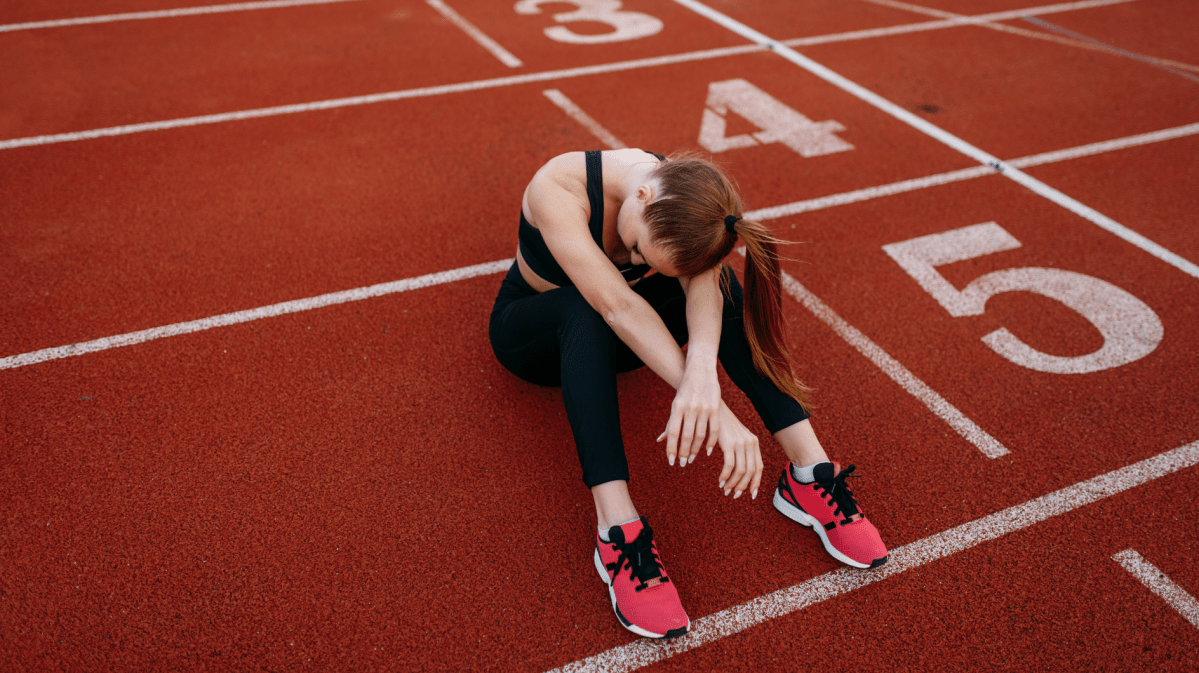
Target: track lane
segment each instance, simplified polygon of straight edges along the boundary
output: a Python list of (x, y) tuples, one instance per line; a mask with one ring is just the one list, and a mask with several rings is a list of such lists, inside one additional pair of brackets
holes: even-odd
[(1138, 669), (1187, 670), (1195, 665), (1199, 632), (1109, 558), (1129, 546), (1153, 548), (1147, 555), (1180, 585), (1199, 590), (1199, 579), (1187, 552), (1196, 521), (1191, 509), (1171, 511), (1166, 522), (1155, 516), (1137, 516), (1146, 501), (1190, 502), (1199, 486), (1199, 476), (1192, 468), (944, 559), (767, 623), (639, 670), (649, 671), (734, 670), (819, 670), (823, 661), (834, 660), (847, 668), (947, 670), (982, 667), (989, 670), (1030, 669)]
[(1156, 148), (1144, 147), (1079, 159), (1068, 164), (1050, 165), (1029, 169), (1029, 173), (1075, 196), (1185, 258), (1199, 263), (1199, 239), (1194, 230), (1194, 204), (1190, 189), (1199, 179), (1199, 141), (1192, 137), (1169, 141)]
[[(574, 476), (560, 466), (574, 461), (565, 421), (553, 415), (560, 406), (556, 393), (507, 381), (501, 391), (482, 393), (482, 386), (513, 379), (492, 363), (479, 333), (469, 326), (486, 316), (495, 279), (470, 281), (473, 285), (405, 298), (409, 303), (364, 304), (283, 319), (284, 323), (237, 327), (237, 334), (183, 337), (188, 343), (146, 345), (125, 351), (34, 368), (7, 386), (25, 405), (5, 416), (6, 426), (29, 439), (30, 481), (61, 488), (40, 490), (27, 499), (18, 488), (13, 511), (38, 514), (56, 507), (83, 514), (69, 521), (69, 533), (60, 535), (56, 518), (51, 539), (34, 537), (47, 532), (31, 519), (9, 529), (32, 547), (45, 543), (43, 567), (30, 570), (36, 581), (10, 585), (12, 592), (25, 589), (32, 608), (13, 617), (57, 615), (55, 626), (28, 629), (40, 661), (58, 663), (118, 661), (135, 667), (147, 658), (124, 659), (114, 650), (66, 650), (54, 639), (90, 644), (96, 633), (105, 633), (137, 655), (152, 651), (169, 665), (187, 665), (218, 653), (248, 653), (248, 661), (267, 661), (279, 666), (307, 664), (306, 657), (344, 668), (378, 667), (397, 661), (449, 669), (496, 663), (490, 648), (511, 653), (521, 666), (545, 668), (633, 638), (616, 625), (587, 560), (591, 514)], [(817, 421), (821, 436), (837, 458), (856, 461), (868, 479), (857, 489), (891, 545), (924, 537), (916, 524), (945, 527), (1038, 494), (1067, 476), (1043, 473), (1043, 463), (998, 463), (975, 456), (958, 465), (953, 461), (974, 451), (935, 420), (823, 326), (796, 309), (796, 336), (824, 359), (805, 364), (804, 372), (822, 389)], [(714, 498), (707, 481), (715, 475), (715, 462), (706, 460), (684, 474), (666, 470), (648, 437), (657, 435), (653, 414), (625, 425), (636, 476), (656, 525), (668, 537), (663, 549), (673, 572), (696, 585), (685, 587), (685, 600), (694, 617), (728, 607), (784, 581), (792, 584), (834, 567), (808, 533), (790, 528), (760, 500), (751, 507)], [(881, 603), (877, 598), (863, 606), (846, 598), (844, 609), (862, 617), (854, 622), (864, 636), (874, 628), (875, 642), (890, 644), (898, 665), (922, 661), (927, 634), (905, 631), (899, 638), (891, 627), (901, 621), (877, 617), (880, 605), (910, 607), (906, 624), (918, 624), (919, 607), (933, 605), (935, 616), (950, 623), (974, 618), (974, 605), (953, 602), (923, 587), (945, 578), (927, 574)], [(82, 599), (68, 590), (79, 571), (55, 553), (107, 533), (134, 552), (139, 573), (136, 580), (117, 574), (114, 566)], [(950, 649), (950, 655), (965, 660), (979, 651), (1005, 653), (1013, 639), (1020, 638), (1065, 663), (1090, 660), (1084, 656), (1071, 660), (1065, 646), (1077, 643), (1059, 634), (1034, 632), (1019, 621), (1029, 614), (1016, 597), (991, 601), (1014, 620), (1008, 629), (986, 622), (966, 635), (982, 632), (989, 640), (975, 649)], [(733, 647), (741, 657), (715, 656), (721, 667), (742, 666), (763, 651), (791, 653), (795, 644), (842, 614), (830, 604), (827, 618), (797, 617), (798, 627), (779, 622), (778, 640), (754, 640), (765, 628), (716, 647)], [(918, 226), (917, 208), (933, 214), (967, 212), (984, 202), (1010, 201), (1009, 210), (1041, 217), (1043, 211), (1003, 192), (986, 188), (941, 202), (936, 192), (926, 192), (904, 205), (901, 227)], [(821, 254), (805, 255), (817, 246), (805, 246), (803, 258), (812, 263), (790, 268), (806, 281), (829, 270), (820, 294), (837, 298), (837, 308), (860, 305), (856, 291), (869, 287), (851, 271), (845, 274)], [(513, 568), (537, 567), (546, 556), (529, 546), (497, 561), (489, 557), (491, 539), (515, 540), (516, 548), (537, 533), (558, 544), (548, 556), (577, 564), (549, 583), (536, 584), (537, 576), (504, 575)], [(1087, 242), (1078, 250), (1098, 250), (1095, 262), (1134, 277), (1140, 272), (1154, 285), (1159, 274), (1152, 259), (1140, 270), (1124, 244), (1094, 245), (1095, 237), (1073, 233), (1069, 240)], [(545, 611), (534, 614), (535, 620), (558, 620), (560, 628), (548, 635), (498, 629), (511, 624), (512, 596), (537, 594)], [(621, 378), (627, 420), (634, 405), (659, 403), (662, 417), (670, 392), (650, 375), (641, 372)], [(734, 159), (738, 172), (757, 168), (752, 184), (766, 196), (795, 185), (771, 183), (768, 169), (772, 163), (779, 174), (795, 174), (805, 161), (775, 157)], [(792, 225), (836, 228), (892, 218), (895, 201), (888, 200), (860, 210), (838, 210), (825, 221), (794, 217)], [(1153, 622), (1153, 632), (1135, 622), (1114, 624), (1082, 620), (1101, 631), (1138, 637), (1155, 651), (1141, 653), (1141, 659), (1175, 651), (1143, 636), (1172, 631), (1171, 622)], [(76, 403), (104, 400), (103, 418), (87, 417), (83, 426), (61, 394), (82, 382), (109, 394)], [(1176, 580), (1194, 589), (1196, 580), (1183, 561), (1171, 561), (1171, 547), (1145, 548), (1144, 536), (1120, 541), (1152, 556)], [(410, 622), (408, 613), (388, 612), (405, 606), (404, 599), (467, 625), (467, 633)], [(162, 549), (162, 540), (177, 532), (176, 522), (160, 515), (124, 520), (130, 503), (148, 503), (150, 511), (175, 510), (186, 525), (178, 547)], [(511, 510), (513, 502), (530, 503), (533, 510), (499, 522), (461, 506), (470, 497)], [(993, 597), (991, 582), (972, 567), (953, 567), (955, 584), (967, 594)], [(1038, 579), (1017, 586), (1028, 595), (1040, 588), (1040, 577), (1057, 577), (1038, 559), (1020, 555), (1022, 547), (1003, 554)], [(444, 333), (433, 327), (441, 316), (424, 304), (439, 300), (466, 306), (460, 319), (464, 327)], [(1059, 600), (1032, 613), (1040, 620), (1094, 619), (1078, 605)], [(419, 525), (404, 528), (405, 534), (389, 540), (378, 539), (378, 530), (387, 526), (397, 506), (413, 510)], [(1070, 577), (1062, 585), (1090, 588), (1098, 581), (1124, 582), (1142, 593), (1120, 592), (1119, 603), (1145, 598), (1143, 587), (1126, 577), (1097, 575), (1095, 580)], [(497, 481), (520, 484), (517, 499), (502, 490), (481, 491), (477, 482), (460, 483), (463, 474), (477, 474), (482, 469), (492, 473)], [(480, 437), (480, 422), (468, 411), (495, 413), (501, 419), (482, 429), (499, 435), (510, 451), (497, 458), (487, 452), (489, 436)], [(867, 668), (878, 663), (861, 655), (868, 650), (829, 636), (826, 650)], [(405, 447), (387, 458), (370, 457), (369, 448), (390, 445), (394, 432), (410, 432), (418, 448)], [(187, 597), (186, 610), (173, 612), (166, 600), (139, 600), (141, 583), (167, 590), (163, 595)], [(405, 309), (422, 310), (420, 328), (410, 332), (384, 320)], [(327, 283), (326, 267), (297, 276), (293, 267), (292, 285), (279, 292)], [(403, 487), (403, 475), (421, 471), (441, 485), (429, 491)], [(154, 481), (175, 466), (194, 471), (163, 487), (143, 485), (146, 477)], [(1190, 486), (1181, 490), (1152, 491), (1154, 499), (1183, 503), (1195, 490)], [(291, 212), (299, 212), (332, 192), (312, 195), (288, 186), (276, 192), (308, 198)], [(318, 338), (291, 353), (279, 342), (307, 339), (301, 325), (318, 331)], [(243, 549), (249, 546), (254, 554), (275, 554), (257, 565), (267, 576), (254, 575), (256, 567), (244, 563)], [(173, 414), (188, 419), (187, 433), (181, 438), (167, 435)], [(415, 589), (409, 583), (432, 566), (446, 573)], [(479, 194), (499, 194), (508, 186), (489, 174)], [(419, 633), (444, 646), (431, 657), (411, 634)], [(144, 461), (119, 456), (105, 464), (96, 450), (113, 447)], [(456, 593), (474, 579), (487, 590), (473, 594), (474, 604)], [(159, 578), (153, 559), (166, 559), (164, 566), (188, 578)], [(927, 485), (927, 476), (940, 470), (965, 477)], [(287, 509), (287, 526), (276, 524), (267, 503)], [(1181, 433), (1178, 422), (1194, 424), (1184, 416), (1166, 421), (1163, 434)], [(60, 168), (77, 158), (79, 149), (50, 157)], [(361, 267), (332, 276), (336, 282), (360, 280)], [(911, 360), (935, 370), (938, 363), (924, 351)], [(88, 527), (88, 513), (98, 513), (111, 528)], [(308, 154), (313, 164), (328, 160), (325, 148), (313, 148)], [(972, 341), (978, 334), (953, 334), (939, 355), (953, 352), (953, 335)], [(437, 546), (454, 549), (448, 561), (426, 551)], [(226, 356), (224, 345), (232, 346), (238, 360), (219, 364), (214, 358)], [(1086, 409), (1083, 420), (1088, 423), (1112, 405)], [(965, 269), (953, 278), (959, 287), (980, 269)], [(421, 442), (437, 449), (430, 461), (420, 461)], [(393, 606), (384, 606), (371, 601), (380, 595), (400, 597)], [(1175, 403), (1185, 405), (1192, 390), (1178, 388)], [(200, 627), (184, 634), (174, 615)], [(435, 394), (420, 396), (420, 387), (432, 377)], [(1154, 186), (1152, 199), (1168, 198), (1167, 186)], [(446, 147), (454, 146), (453, 133), (436, 131)], [(125, 495), (129, 503), (98, 502), (113, 494)], [(881, 283), (889, 294), (911, 281)], [(421, 418), (431, 410), (446, 410), (453, 418), (438, 417)], [(895, 456), (907, 450), (914, 458), (909, 465), (896, 461)], [(445, 359), (413, 357), (423, 347)], [(110, 616), (130, 623), (116, 628), (100, 619)], [(457, 350), (463, 332), (474, 335), (463, 351)], [(372, 581), (368, 570), (382, 568), (387, 577)], [(199, 497), (220, 502), (209, 509), (194, 501)], [(874, 169), (849, 163), (837, 172)], [(771, 541), (766, 548), (753, 544), (765, 532)], [(289, 542), (288, 532), (308, 536), (300, 543)], [(459, 171), (437, 185), (450, 185), (464, 174)], [(517, 583), (493, 589), (499, 576)], [(568, 136), (571, 121), (558, 126), (549, 126)], [(712, 559), (711, 548), (725, 549), (726, 557)], [(1125, 386), (1119, 393), (1136, 397), (1139, 389)], [(397, 380), (385, 377), (390, 368), (405, 374)], [(346, 255), (336, 246), (326, 246), (325, 254)], [(706, 647), (698, 651), (700, 664), (709, 661)], [(331, 553), (318, 535), (322, 531), (333, 545)], [(314, 126), (294, 132), (293, 144)], [(903, 174), (890, 164), (880, 174)], [(604, 101), (586, 101), (588, 111), (602, 105)], [(56, 232), (42, 230), (43, 246)], [(354, 588), (342, 576), (353, 576), (361, 582)], [(1148, 400), (1156, 399), (1157, 389), (1140, 394)], [(1082, 539), (1091, 541), (1107, 534), (1102, 530)], [(103, 588), (117, 590), (105, 604)], [(254, 231), (235, 241), (253, 243)], [(1054, 263), (1074, 258), (1067, 249)], [(461, 240), (476, 241), (475, 234), (466, 230)], [(814, 170), (811, 186), (824, 187)], [(223, 290), (245, 299), (244, 289)], [(876, 266), (894, 265), (884, 255)], [(244, 524), (235, 534), (229, 533), (234, 522)], [(1074, 414), (1074, 407), (1061, 406), (1062, 414)], [(1122, 661), (1126, 653), (1115, 653), (1109, 660)], [(773, 543), (792, 536), (793, 545)], [(294, 239), (316, 248), (299, 233)], [(436, 258), (433, 263), (454, 263), (452, 259)], [(383, 281), (397, 278), (388, 268)], [(874, 325), (891, 315), (883, 310)], [(482, 126), (488, 122), (485, 114), (476, 117)], [(778, 665), (762, 659), (757, 667)], [(543, 142), (550, 150), (560, 139)], [(299, 363), (282, 361), (300, 354)], [(854, 286), (839, 295), (842, 283)], [(561, 503), (581, 504), (572, 511)], [(104, 551), (117, 563), (114, 549)], [(981, 497), (980, 482), (990, 487)], [(369, 367), (357, 361), (365, 353)], [(1178, 332), (1167, 325), (1167, 338)], [(474, 363), (484, 370), (475, 378)], [(945, 506), (939, 513), (928, 502)], [(1084, 176), (1078, 183), (1094, 188)], [(415, 256), (404, 263), (422, 264)], [(219, 445), (213, 456), (204, 450)], [(377, 167), (362, 165), (363, 174)], [(531, 86), (529, 98), (540, 98)], [(1169, 360), (1185, 362), (1186, 354)], [(1151, 618), (1164, 614), (1148, 609)], [(122, 443), (122, 436), (140, 435)], [(1193, 524), (1176, 530), (1194, 531)], [(468, 353), (463, 361), (451, 356)], [(1191, 542), (1185, 535), (1177, 545)], [(657, 150), (661, 145), (640, 143)], [(504, 463), (514, 455), (518, 463)], [(247, 417), (247, 407), (258, 415)], [(71, 456), (61, 462), (63, 450)], [(289, 638), (297, 630), (302, 638)]]
[(1149, 2), (1142, 1), (1126, 6), (1116, 5), (1075, 15), (1061, 15), (1048, 18), (1058, 25), (1119, 48), (1155, 57), (1176, 60), (1199, 67), (1199, 47), (1188, 32), (1195, 10), (1193, 5), (1183, 0), (1153, 0)]
[[(857, 83), (992, 154), (1014, 157), (1048, 150), (1051, 146), (1075, 145), (1192, 122), (1199, 117), (1199, 99), (1194, 94), (1194, 83), (1141, 63), (1115, 56), (995, 32), (979, 27), (964, 27), (951, 30), (880, 38), (869, 54), (845, 44), (818, 45), (803, 50), (812, 58)], [(973, 63), (969, 75), (955, 68), (961, 62)]]
[[(589, 132), (540, 95), (544, 85), (524, 85), (434, 99), (409, 101), (88, 141), (85, 155), (77, 143), (9, 150), (0, 171), (4, 273), (14, 291), (0, 302), (0, 346), (10, 355), (485, 262), (513, 255), (513, 220), (525, 182), (549, 156), (599, 145)], [(625, 142), (663, 153), (696, 145), (710, 82), (741, 77), (816, 121), (835, 120), (848, 130), (839, 134), (856, 149), (807, 159), (778, 143), (718, 153), (742, 185), (747, 204), (768, 206), (960, 168), (970, 161), (813, 78), (796, 78), (792, 68), (764, 54), (722, 60), (699, 72), (686, 63), (648, 70), (631, 90), (623, 73), (608, 73), (561, 85), (563, 92)], [(756, 129), (732, 115), (729, 135)]]
[[(106, 657), (135, 668), (164, 650), (185, 662), (218, 651), (225, 661), (313, 662), (418, 662), (430, 669), (456, 669), (487, 656), (482, 643), (495, 642), (532, 668), (547, 668), (633, 639), (616, 623), (589, 564), (593, 522), (557, 391), (523, 384), (493, 363), (482, 328), (498, 278), (490, 277), (5, 372), (0, 384), (17, 403), (6, 412), (4, 429), (14, 458), (0, 473), (13, 517), (5, 535), (24, 555), (8, 559), (11, 622), (33, 633), (32, 614), (79, 616), (28, 641), (24, 653), (41, 656)], [(977, 517), (1042, 488), (1008, 478), (1006, 465), (984, 459), (819, 322), (797, 312), (794, 336), (813, 357), (800, 365), (805, 378), (820, 390), (816, 424), (829, 451), (867, 475), (857, 492), (893, 546)], [(670, 396), (663, 383), (644, 370), (621, 377), (622, 416), (639, 506), (661, 532), (662, 548), (693, 615), (705, 615), (836, 568), (812, 536), (776, 514), (769, 506), (770, 481), (757, 501), (722, 499), (715, 484), (720, 460), (706, 457), (686, 469), (669, 468), (652, 440), (667, 416)], [(943, 463), (947, 454), (1006, 486), (985, 503), (972, 497), (978, 483), (946, 480), (916, 492), (906, 486)], [(764, 432), (745, 399), (723, 380), (732, 407), (761, 437)], [(75, 653), (55, 647), (54, 638), (83, 639), (85, 634), (106, 634)], [(767, 479), (776, 478), (783, 456), (767, 441)], [(929, 419), (897, 437), (891, 418)], [(430, 654), (411, 634), (448, 645)], [(514, 622), (517, 609), (533, 612), (533, 622)], [(561, 567), (548, 583), (539, 567)], [(109, 618), (134, 613), (133, 626)], [(930, 498), (949, 507), (927, 510)], [(465, 624), (475, 641), (460, 637)]]
[(16, 65), (4, 71), (0, 86), (11, 93), (0, 106), (0, 138), (20, 138), (338, 98), (505, 76), (513, 73), (591, 65), (745, 44), (665, 0), (650, 8), (666, 22), (661, 34), (602, 45), (563, 44), (543, 36), (543, 28), (558, 25), (549, 14), (522, 17), (508, 5), (454, 3), (458, 11), (501, 44), (520, 44), (522, 67), (515, 70), (501, 63), (465, 33), (423, 2), (409, 0), (399, 5), (383, 0), (362, 0), (336, 4), (0, 33), (0, 59)]
[[(797, 236), (812, 241), (805, 249), (805, 266), (787, 265), (812, 292), (1008, 448), (1019, 464), (1030, 460), (1070, 474), (1082, 474), (1183, 443), (1197, 420), (1190, 410), (1196, 393), (1179, 372), (1187, 370), (1187, 353), (1195, 348), (1192, 279), (996, 176), (843, 207), (839, 212), (823, 211), (802, 215)], [(954, 318), (881, 249), (883, 245), (994, 220), (1023, 246), (935, 268), (958, 290), (984, 274), (1009, 268), (1032, 267), (1060, 268), (1103, 279), (1133, 294), (1151, 307), (1165, 326), (1165, 337), (1151, 354), (1130, 364), (1090, 374), (1051, 374), (1030, 370), (1004, 359), (981, 341), (981, 337), (1003, 326), (1037, 350), (1063, 356), (1080, 356), (1098, 349), (1105, 340), (1083, 317), (1054, 300), (1027, 292), (1004, 293), (991, 298), (981, 316)], [(1134, 391), (1151, 390), (1155, 394), (1142, 396)]]
[(4, 70), (0, 86), (10, 93), (0, 105), (0, 136), (17, 138), (248, 109), (444, 83), (456, 73), (463, 79), (507, 75), (510, 71), (424, 3), (365, 1), (17, 32), (0, 34), (0, 58), (14, 66)]

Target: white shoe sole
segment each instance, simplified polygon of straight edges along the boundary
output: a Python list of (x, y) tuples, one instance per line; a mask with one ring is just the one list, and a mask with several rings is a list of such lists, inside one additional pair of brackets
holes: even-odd
[(829, 540), (822, 524), (816, 519), (786, 500), (777, 488), (773, 498), (773, 505), (780, 513), (799, 524), (811, 528), (818, 534), (824, 547), (829, 554), (839, 561), (853, 567), (865, 569), (872, 568), (871, 564), (864, 564), (850, 558), (835, 548)]
[(619, 610), (614, 590), (611, 584), (611, 580), (603, 563), (598, 548), (596, 548), (593, 557), (596, 569), (608, 589), (613, 609), (621, 624), (627, 629), (641, 636), (656, 639), (661, 639), (685, 634), (689, 629), (690, 625), (689, 620), (681, 632), (662, 634), (657, 634), (641, 628), (628, 621)]

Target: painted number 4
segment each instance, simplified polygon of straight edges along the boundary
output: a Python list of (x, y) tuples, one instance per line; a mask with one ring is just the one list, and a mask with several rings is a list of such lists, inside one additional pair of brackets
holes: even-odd
[(882, 248), (926, 291), (954, 317), (983, 315), (987, 299), (999, 293), (1015, 291), (1033, 292), (1058, 300), (1088, 320), (1103, 336), (1104, 344), (1098, 351), (1075, 357), (1055, 356), (1038, 351), (1022, 342), (1004, 327), (983, 336), (983, 341), (997, 353), (1015, 364), (1047, 373), (1070, 374), (1096, 372), (1130, 363), (1152, 353), (1163, 338), (1163, 326), (1157, 314), (1146, 304), (1128, 292), (1110, 283), (1084, 274), (1051, 268), (1015, 268), (996, 271), (980, 276), (959, 292), (934, 267), (1020, 247), (1021, 243), (996, 223), (990, 222), (886, 245)]
[[(713, 153), (771, 143), (781, 143), (804, 157), (825, 155), (854, 149), (852, 145), (834, 134), (847, 129), (837, 121), (814, 122), (744, 79), (734, 79), (710, 83), (698, 141), (701, 146)], [(726, 135), (726, 116), (731, 111), (758, 127), (760, 131), (750, 134)]]

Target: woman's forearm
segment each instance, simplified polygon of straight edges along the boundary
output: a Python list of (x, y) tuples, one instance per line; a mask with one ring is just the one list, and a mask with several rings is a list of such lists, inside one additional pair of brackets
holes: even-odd
[(672, 387), (677, 389), (683, 379), (686, 363), (682, 350), (667, 329), (661, 318), (645, 300), (635, 295), (636, 299), (610, 314), (608, 322), (615, 333), (647, 366)]
[(708, 367), (715, 371), (721, 334), (723, 307), (723, 302), (719, 282), (719, 267), (682, 281), (686, 299), (686, 314), (689, 336), (689, 343), (686, 357), (688, 362)]

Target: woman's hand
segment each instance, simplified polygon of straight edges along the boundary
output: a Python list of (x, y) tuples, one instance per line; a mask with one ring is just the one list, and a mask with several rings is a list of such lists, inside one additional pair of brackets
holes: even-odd
[(709, 456), (719, 437), (722, 404), (714, 357), (709, 363), (704, 357), (687, 358), (683, 377), (671, 407), (671, 413), (666, 431), (659, 439), (666, 437), (668, 462), (673, 465), (677, 454), (681, 467), (694, 460), (706, 439), (707, 452)]
[(751, 497), (756, 498), (759, 488), (763, 466), (757, 437), (744, 426), (726, 406), (722, 405), (718, 443), (723, 451), (724, 465), (719, 478), (719, 483), (725, 494), (735, 492), (734, 499), (747, 490), (751, 492)]

